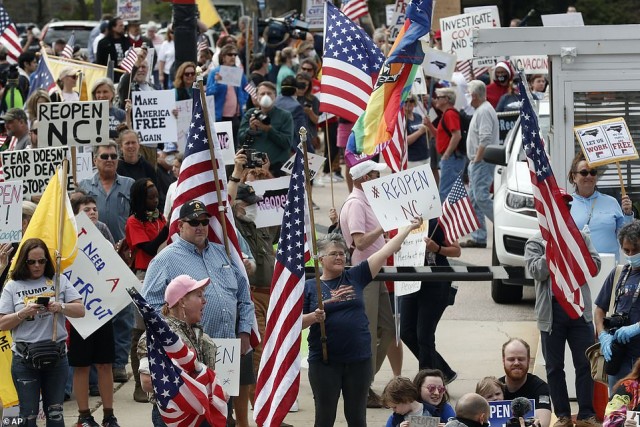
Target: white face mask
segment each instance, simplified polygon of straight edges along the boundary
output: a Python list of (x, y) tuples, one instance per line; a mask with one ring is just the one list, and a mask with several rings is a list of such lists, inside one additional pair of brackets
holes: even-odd
[(292, 58), (292, 64), (295, 66), (299, 65), (299, 58), (297, 56)]
[(268, 108), (272, 106), (273, 102), (273, 99), (268, 95), (263, 95), (260, 99), (260, 106), (264, 108)]
[(245, 219), (250, 222), (255, 222), (255, 220), (257, 216), (257, 204), (251, 204), (253, 205), (246, 206), (244, 207), (245, 213)]

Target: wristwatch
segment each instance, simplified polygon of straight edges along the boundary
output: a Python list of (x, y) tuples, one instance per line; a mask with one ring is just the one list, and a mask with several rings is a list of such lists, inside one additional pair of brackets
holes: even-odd
[(63, 302), (60, 303), (61, 309), (61, 313), (63, 313), (66, 307), (65, 303)]

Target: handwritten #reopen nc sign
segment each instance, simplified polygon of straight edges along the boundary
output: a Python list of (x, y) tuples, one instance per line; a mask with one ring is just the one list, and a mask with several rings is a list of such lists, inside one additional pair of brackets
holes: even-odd
[(438, 217), (442, 214), (442, 210), (438, 190), (430, 165), (426, 164), (374, 180), (363, 183), (363, 190), (379, 222), (385, 231), (408, 225), (415, 216), (422, 216), (424, 220)]

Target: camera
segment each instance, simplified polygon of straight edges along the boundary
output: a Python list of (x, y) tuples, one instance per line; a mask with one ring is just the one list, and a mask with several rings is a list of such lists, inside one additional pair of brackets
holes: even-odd
[(246, 145), (242, 145), (242, 151), (247, 157), (247, 162), (244, 167), (247, 168), (255, 168), (262, 167), (265, 162), (267, 161), (267, 157), (266, 153), (260, 152), (250, 148)]
[(265, 21), (259, 21), (258, 25), (260, 34), (263, 34), (264, 38), (269, 46), (276, 46), (281, 44), (289, 38), (299, 39), (304, 40), (307, 36), (309, 29), (309, 24), (300, 19), (300, 15), (294, 11), (286, 16), (278, 18), (270, 18)]
[[(627, 352), (626, 346), (614, 340), (611, 345), (611, 360), (605, 363), (605, 370), (608, 375), (616, 375), (619, 371), (624, 360)], [(613, 334), (620, 328), (630, 324), (629, 314), (614, 313), (613, 315), (604, 318), (603, 323), (605, 328), (609, 334)]]
[(629, 314), (625, 314), (615, 313), (612, 315), (604, 318), (603, 321), (604, 326), (609, 332), (613, 334), (618, 329), (622, 327), (630, 324)]
[[(506, 427), (520, 427), (520, 422), (518, 417), (510, 417), (506, 424)], [(535, 425), (535, 418), (531, 417), (524, 418), (525, 427), (529, 427)]]
[(5, 87), (8, 83), (12, 83), (17, 85), (19, 77), (18, 66), (17, 64), (13, 64), (5, 68), (0, 71), (0, 86)]
[(304, 103), (304, 107), (307, 108), (312, 108), (313, 106), (314, 105), (310, 102), (306, 101)]
[(263, 124), (265, 125), (269, 125), (270, 123), (270, 118), (267, 114), (256, 108), (252, 113), (252, 117), (258, 120)]

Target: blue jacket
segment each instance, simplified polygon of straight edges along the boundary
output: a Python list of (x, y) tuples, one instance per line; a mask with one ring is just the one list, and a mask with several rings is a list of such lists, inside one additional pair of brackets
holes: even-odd
[[(220, 121), (222, 118), (222, 113), (227, 91), (227, 85), (218, 83), (215, 77), (220, 72), (220, 65), (209, 72), (207, 79), (206, 95), (213, 95), (215, 100), (215, 105), (216, 121)], [(242, 117), (244, 107), (249, 97), (248, 93), (244, 89), (247, 83), (246, 77), (243, 73), (242, 77), (241, 86), (234, 88), (235, 90), (240, 110), (240, 117)]]

